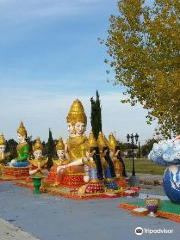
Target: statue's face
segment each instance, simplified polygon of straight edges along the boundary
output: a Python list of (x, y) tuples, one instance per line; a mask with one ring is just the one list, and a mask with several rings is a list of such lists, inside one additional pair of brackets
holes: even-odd
[(57, 154), (60, 159), (63, 159), (65, 155), (65, 151), (63, 150), (57, 150)]
[(5, 151), (5, 145), (0, 145), (0, 153), (4, 153)]
[(76, 136), (80, 136), (85, 132), (86, 128), (85, 124), (80, 122), (78, 122), (75, 124), (75, 128)]
[(24, 141), (25, 141), (26, 136), (22, 136), (19, 132), (17, 135), (18, 140), (20, 143)]
[(70, 135), (70, 136), (74, 136), (74, 126), (70, 123), (68, 123), (68, 131)]
[(40, 149), (36, 150), (33, 152), (35, 159), (40, 159), (42, 156), (42, 150), (38, 150)]

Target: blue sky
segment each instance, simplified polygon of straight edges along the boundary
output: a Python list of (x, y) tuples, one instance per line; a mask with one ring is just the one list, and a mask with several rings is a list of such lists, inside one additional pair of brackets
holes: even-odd
[[(19, 121), (23, 120), (27, 128), (29, 135), (33, 135), (34, 138), (39, 136), (43, 139), (47, 139), (48, 132), (48, 128), (51, 127), (54, 137), (58, 138), (61, 134), (65, 139), (67, 137), (66, 122), (66, 116), (72, 101), (79, 98), (83, 103), (89, 119), (90, 113), (90, 104), (89, 100), (95, 93), (98, 88), (102, 101), (103, 129), (105, 133), (115, 132), (117, 137), (124, 141), (127, 132), (138, 132), (142, 141), (152, 137), (154, 126), (148, 126), (145, 122), (145, 117), (146, 113), (139, 104), (133, 108), (128, 105), (123, 105), (119, 102), (122, 97), (122, 89), (106, 82), (107, 77), (106, 72), (107, 67), (103, 61), (106, 56), (106, 48), (98, 43), (98, 38), (106, 38), (110, 15), (117, 13), (116, 0), (15, 0), (0, 0), (0, 92), (2, 108), (0, 131), (4, 132), (7, 138), (16, 137), (16, 129), (19, 125)], [(90, 125), (88, 122), (88, 129), (87, 134), (90, 129)]]

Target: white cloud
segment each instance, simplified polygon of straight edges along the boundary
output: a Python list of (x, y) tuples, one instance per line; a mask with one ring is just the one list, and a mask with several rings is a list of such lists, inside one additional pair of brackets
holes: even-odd
[(35, 20), (46, 17), (54, 16), (60, 17), (76, 15), (83, 14), (88, 14), (90, 13), (89, 8), (90, 6), (94, 6), (94, 4), (101, 2), (103, 1), (101, 0), (67, 0), (32, 0), (19, 0), (13, 1), (15, 0), (8, 0), (4, 1), (0, 0), (0, 19), (3, 19), (7, 21), (10, 20), (12, 24), (29, 20)]
[[(39, 91), (37, 84), (37, 89), (29, 87), (13, 88), (5, 88), (0, 90), (2, 109), (0, 131), (4, 132), (5, 136), (8, 138), (16, 138), (16, 130), (21, 120), (23, 120), (29, 135), (33, 134), (33, 138), (39, 136), (43, 139), (47, 139), (48, 135), (48, 128), (51, 127), (54, 137), (58, 138), (60, 135), (67, 139), (66, 116), (73, 101), (78, 98), (82, 101), (88, 118), (88, 122), (87, 135), (90, 130), (90, 98), (94, 93), (91, 95), (85, 94), (71, 93), (67, 95), (63, 93), (63, 91), (53, 93), (48, 91), (48, 89)], [(117, 138), (125, 142), (127, 133), (139, 133), (141, 142), (143, 142), (152, 136), (155, 125), (150, 126), (146, 124), (145, 119), (146, 112), (139, 104), (135, 107), (130, 107), (129, 105), (120, 103), (120, 99), (122, 98), (122, 93), (113, 92), (106, 92), (100, 95), (102, 106), (103, 127), (103, 131), (106, 135), (111, 132), (115, 132)]]

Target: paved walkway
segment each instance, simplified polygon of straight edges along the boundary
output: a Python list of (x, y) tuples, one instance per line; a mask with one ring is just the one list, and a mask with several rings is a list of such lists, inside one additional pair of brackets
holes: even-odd
[[(143, 218), (130, 215), (128, 211), (123, 210), (118, 207), (120, 202), (125, 201), (133, 201), (138, 199), (131, 198), (105, 199), (82, 201), (77, 201), (44, 194), (38, 195), (33, 195), (31, 191), (27, 189), (15, 186), (11, 183), (5, 182), (4, 183), (0, 182), (0, 217), (10, 222), (21, 229), (42, 240), (118, 240), (131, 239), (135, 240), (140, 238), (135, 233), (135, 228), (140, 227), (150, 229), (168, 229), (173, 230), (173, 234), (142, 234), (141, 239), (148, 240), (154, 238), (157, 240), (164, 240), (164, 236), (168, 240), (179, 240), (180, 232), (180, 224), (165, 219), (144, 217)], [(4, 240), (7, 234), (1, 235), (0, 240)], [(20, 240), (20, 237), (14, 237), (13, 240)], [(28, 239), (27, 237), (22, 240)]]
[[(163, 180), (163, 175), (158, 175), (146, 174), (136, 173), (136, 174), (139, 178), (141, 180), (146, 180), (157, 181), (155, 180), (160, 181), (162, 182)], [(131, 174), (127, 174), (130, 176), (131, 176)]]
[[(156, 181), (162, 182), (163, 180), (163, 175), (154, 175), (150, 174), (136, 173), (136, 176), (140, 179), (138, 180), (147, 181), (153, 181), (151, 182)], [(129, 178), (132, 174), (133, 173), (128, 172), (127, 176), (128, 175)]]
[(35, 238), (29, 234), (25, 232), (14, 226), (8, 222), (2, 219), (0, 219), (0, 239), (3, 240), (37, 240), (39, 239)]

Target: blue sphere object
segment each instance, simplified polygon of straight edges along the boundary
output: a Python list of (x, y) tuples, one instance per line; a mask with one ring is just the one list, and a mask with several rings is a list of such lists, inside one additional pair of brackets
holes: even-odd
[(172, 165), (166, 169), (164, 175), (163, 184), (164, 190), (168, 198), (174, 203), (180, 204), (180, 165)]

